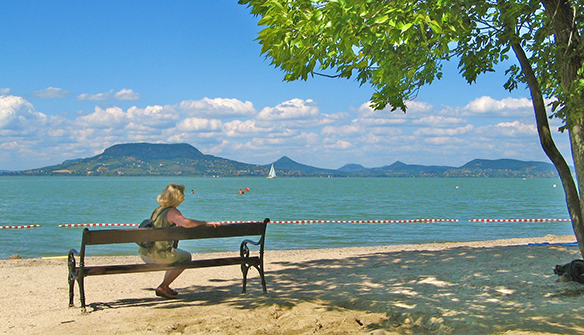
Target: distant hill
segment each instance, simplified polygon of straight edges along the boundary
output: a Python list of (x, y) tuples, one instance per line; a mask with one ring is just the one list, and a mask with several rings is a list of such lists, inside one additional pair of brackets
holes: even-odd
[(557, 172), (555, 168), (551, 163), (537, 162), (531, 162), (509, 159), (490, 160), (476, 159), (460, 167), (440, 166), (409, 165), (398, 161), (391, 165), (379, 168), (374, 168), (353, 172), (353, 175), (368, 177), (520, 177), (524, 178), (529, 177), (557, 177)]
[(357, 172), (361, 172), (367, 170), (366, 168), (359, 164), (347, 164), (337, 170), (340, 171), (350, 173)]
[(11, 174), (38, 175), (66, 175), (145, 176), (179, 175), (192, 176), (258, 176), (267, 174), (268, 170), (265, 166), (247, 164), (222, 158), (204, 154), (189, 144), (165, 144), (133, 143), (131, 144), (118, 144), (106, 149), (102, 154), (89, 158), (66, 161), (58, 165), (24, 171)]
[(454, 168), (453, 167), (439, 166), (408, 165), (399, 161), (397, 161), (389, 166), (384, 167), (370, 170), (370, 172), (376, 175), (381, 176), (402, 176), (406, 177), (417, 176), (440, 176), (446, 171)]
[(275, 168), (279, 171), (278, 175), (293, 176), (300, 176), (309, 175), (313, 176), (318, 175), (322, 175), (341, 176), (346, 174), (341, 171), (337, 170), (323, 169), (301, 164), (296, 162), (285, 156), (284, 156), (273, 163)]
[(23, 171), (2, 173), (10, 175), (34, 175), (121, 176), (170, 176), (175, 175), (192, 176), (267, 176), (271, 164), (273, 164), (279, 177), (440, 177), (558, 177), (555, 167), (550, 163), (505, 159), (493, 160), (475, 159), (460, 167), (442, 166), (409, 165), (399, 161), (387, 166), (372, 168), (367, 168), (357, 164), (348, 164), (336, 170), (319, 168), (298, 163), (285, 156), (274, 162), (266, 165), (248, 164), (204, 154), (189, 144), (168, 144), (130, 143), (128, 144), (118, 144), (108, 148), (101, 154), (92, 157), (65, 161), (57, 165)]
[(487, 160), (481, 159), (475, 159), (459, 168), (457, 172), (463, 176), (468, 174), (469, 175), (483, 177), (519, 177), (532, 176), (553, 177), (557, 177), (557, 169), (550, 163), (531, 161), (522, 161), (510, 159)]
[(522, 161), (510, 159), (487, 160), (481, 159), (476, 159), (469, 162), (461, 167), (463, 169), (474, 169), (493, 170), (497, 170), (504, 169), (516, 171), (533, 169), (534, 170), (544, 172), (548, 172), (552, 164), (548, 163), (531, 161)]
[(113, 158), (132, 157), (138, 160), (161, 160), (184, 159), (205, 159), (206, 156), (194, 147), (188, 144), (160, 144), (138, 143), (132, 144), (118, 144), (106, 149), (100, 156)]

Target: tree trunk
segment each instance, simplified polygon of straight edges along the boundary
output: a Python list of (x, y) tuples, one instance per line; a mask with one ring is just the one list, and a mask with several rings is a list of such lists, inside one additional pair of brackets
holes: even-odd
[[(569, 131), (571, 143), (572, 152), (576, 173), (578, 185), (578, 189), (582, 192), (584, 189), (584, 119), (582, 116), (577, 120), (576, 120), (572, 126)], [(580, 196), (580, 226), (583, 226), (582, 219), (582, 213), (584, 213), (584, 197)], [(580, 248), (582, 252), (582, 246), (579, 241)], [(574, 230), (576, 231), (576, 227)], [(580, 228), (581, 230), (584, 228)]]
[[(556, 60), (560, 65), (559, 72), (562, 89), (565, 93), (573, 92), (573, 86), (578, 78), (578, 71), (582, 66), (584, 58), (578, 49), (581, 44), (581, 37), (575, 25), (574, 9), (569, 0), (541, 0), (547, 14), (550, 19), (554, 34), (557, 53)], [(580, 105), (566, 101), (565, 112), (567, 116), (566, 125), (569, 132), (573, 159), (576, 170), (577, 183), (580, 191), (584, 191), (584, 114)], [(584, 256), (584, 224), (582, 216), (584, 209), (584, 199), (579, 198), (576, 190), (565, 190), (572, 223), (582, 255)]]
[(541, 144), (544, 151), (550, 159), (558, 171), (563, 187), (566, 196), (566, 200), (574, 232), (576, 236), (581, 254), (584, 256), (584, 226), (582, 220), (582, 211), (580, 205), (580, 199), (570, 169), (565, 160), (555, 145), (550, 131), (545, 104), (541, 90), (530, 63), (523, 49), (519, 44), (515, 43), (512, 47), (521, 65), (522, 71), (528, 83), (534, 108), (536, 119), (536, 123)]

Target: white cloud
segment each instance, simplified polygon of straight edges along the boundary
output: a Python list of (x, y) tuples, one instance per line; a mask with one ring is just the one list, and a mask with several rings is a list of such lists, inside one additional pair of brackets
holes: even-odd
[(427, 143), (434, 145), (451, 145), (460, 144), (464, 142), (460, 139), (456, 138), (447, 136), (440, 136), (436, 137), (432, 137), (424, 139), (424, 142)]
[(362, 104), (356, 111), (360, 118), (385, 118), (389, 117), (394, 116), (405, 118), (406, 114), (402, 112), (392, 112), (390, 108), (388, 108), (381, 110), (374, 110), (371, 106), (371, 102), (369, 101)]
[(117, 100), (138, 100), (141, 94), (133, 92), (133, 90), (125, 88), (115, 93), (113, 89), (103, 93), (91, 94), (86, 93), (80, 94), (77, 98), (78, 101), (94, 101)]
[(369, 101), (364, 103), (358, 108), (357, 112), (361, 117), (374, 118), (405, 118), (413, 114), (418, 114), (422, 113), (426, 114), (434, 110), (434, 106), (425, 102), (413, 101), (406, 101), (407, 111), (408, 112), (404, 112), (398, 109), (399, 110), (392, 111), (390, 106), (382, 110), (374, 110), (371, 106), (371, 102)]
[(434, 107), (434, 106), (425, 102), (413, 101), (406, 101), (407, 113), (418, 112), (429, 112), (433, 111)]
[(49, 87), (46, 89), (33, 92), (33, 96), (43, 99), (49, 99), (62, 98), (66, 97), (69, 93), (69, 91), (59, 88), (53, 87)]
[(20, 97), (14, 96), (0, 96), (0, 130), (9, 130), (29, 131), (32, 129), (27, 129), (28, 127), (37, 126), (39, 122), (44, 122), (46, 119), (46, 115), (36, 111), (31, 103)]
[(488, 114), (494, 116), (514, 116), (516, 117), (530, 114), (533, 109), (533, 105), (529, 99), (525, 98), (518, 99), (514, 98), (506, 98), (499, 101), (487, 96), (483, 96), (470, 102), (470, 103), (463, 108), (463, 112), (465, 115), (480, 114)]
[(91, 114), (84, 116), (80, 117), (78, 120), (82, 123), (84, 127), (93, 128), (97, 128), (101, 129), (108, 128), (113, 129), (118, 128), (123, 128), (124, 123), (127, 119), (126, 114), (121, 108), (117, 107), (113, 107), (105, 109), (105, 110), (99, 107), (95, 107), (95, 111)]
[(407, 101), (406, 104), (409, 107), (406, 113), (400, 110), (392, 111), (390, 107), (380, 110), (374, 110), (371, 106), (369, 101), (361, 105), (356, 112), (358, 116), (357, 122), (363, 125), (373, 127), (371, 126), (382, 127), (395, 127), (397, 126), (402, 127), (418, 121), (420, 117), (427, 115), (433, 111), (434, 107), (428, 103), (411, 101)]
[(177, 127), (179, 131), (187, 132), (200, 131), (216, 131), (221, 130), (222, 124), (221, 120), (215, 119), (193, 118), (186, 118), (179, 123)]
[(535, 124), (525, 124), (518, 121), (513, 121), (511, 122), (507, 122), (499, 123), (495, 125), (484, 126), (477, 129), (477, 133), (484, 136), (497, 137), (507, 137), (528, 136), (533, 137), (537, 136), (537, 129)]
[(155, 105), (153, 106), (148, 106), (145, 108), (139, 108), (135, 106), (130, 107), (127, 111), (127, 118), (130, 122), (147, 126), (150, 128), (160, 129), (164, 129), (175, 126), (179, 122), (180, 116), (172, 107)]
[(0, 88), (0, 95), (8, 95), (10, 92), (11, 91), (10, 88)]
[(113, 98), (117, 100), (137, 100), (140, 98), (140, 94), (138, 93), (133, 92), (133, 90), (129, 89), (123, 89), (113, 94)]
[(77, 98), (78, 101), (102, 101), (107, 100), (109, 95), (113, 94), (113, 89), (105, 93), (91, 94), (84, 93), (79, 95)]
[(469, 133), (474, 130), (474, 126), (469, 124), (463, 127), (451, 128), (420, 128), (414, 132), (415, 135), (428, 136), (457, 136)]
[(284, 120), (312, 119), (319, 116), (319, 109), (316, 103), (311, 99), (304, 100), (295, 98), (284, 102), (274, 107), (266, 107), (261, 110), (257, 116), (258, 119), (271, 121)]
[(337, 140), (337, 141), (330, 145), (326, 145), (324, 146), (330, 149), (348, 149), (352, 147), (352, 143), (348, 141), (341, 140)]
[(456, 124), (466, 123), (465, 119), (451, 117), (447, 117), (431, 115), (430, 116), (422, 117), (412, 122), (414, 124), (418, 124), (429, 125), (435, 127), (451, 125)]
[(323, 127), (321, 133), (325, 135), (335, 135), (343, 137), (347, 136), (351, 136), (361, 134), (365, 131), (364, 127), (354, 124), (349, 125), (331, 126), (327, 126)]
[(397, 116), (399, 117), (393, 118), (359, 118), (357, 121), (358, 123), (366, 126), (375, 127), (389, 127), (400, 126), (408, 124), (410, 121), (404, 117)]
[(180, 102), (177, 107), (182, 110), (188, 112), (191, 116), (220, 118), (243, 117), (252, 116), (256, 114), (255, 110), (252, 103), (248, 101), (243, 102), (236, 99), (226, 99), (220, 98), (210, 99), (206, 97), (201, 100), (189, 100)]
[(229, 137), (255, 136), (265, 137), (260, 135), (267, 135), (275, 130), (270, 128), (265, 128), (258, 126), (254, 120), (248, 120), (244, 121), (240, 120), (235, 120), (224, 124), (223, 130), (225, 135)]

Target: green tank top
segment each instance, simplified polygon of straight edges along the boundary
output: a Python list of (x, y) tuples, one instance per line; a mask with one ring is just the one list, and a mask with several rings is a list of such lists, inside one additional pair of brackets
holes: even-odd
[[(165, 259), (174, 257), (174, 252), (173, 245), (174, 241), (170, 240), (171, 241), (155, 241), (152, 247), (148, 248), (140, 247), (139, 249), (139, 253), (153, 259)], [(154, 223), (155, 228), (163, 228), (167, 227), (174, 226), (174, 224), (170, 224), (167, 218), (168, 212), (174, 207), (158, 207), (152, 214), (151, 218), (157, 217)]]

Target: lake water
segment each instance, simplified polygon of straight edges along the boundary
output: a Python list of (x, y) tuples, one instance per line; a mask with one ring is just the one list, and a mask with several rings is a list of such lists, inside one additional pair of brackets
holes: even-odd
[[(564, 235), (573, 234), (570, 222), (476, 222), (472, 219), (567, 219), (568, 215), (562, 188), (559, 179), (386, 178), (210, 178), (180, 177), (0, 177), (0, 226), (40, 224), (40, 228), (20, 229), (0, 229), (0, 260), (16, 253), (25, 258), (65, 255), (70, 248), (80, 248), (82, 228), (63, 228), (60, 224), (101, 223), (138, 223), (149, 216), (156, 205), (156, 197), (169, 182), (177, 182), (186, 185), (186, 199), (179, 208), (186, 217), (212, 221), (262, 220), (267, 217), (274, 221), (325, 220), (332, 221), (349, 221), (304, 224), (292, 223), (269, 224), (266, 243), (268, 249), (325, 248), (405, 244), (433, 242), (484, 240), (519, 237), (537, 237), (549, 234)], [(192, 252), (233, 251), (238, 250), (240, 241), (227, 240), (183, 241), (180, 247)], [(94, 246), (87, 252), (92, 255), (135, 254), (137, 247), (133, 243), (111, 246)], [(457, 221), (426, 223), (417, 222), (397, 223), (392, 220), (452, 219)], [(383, 223), (354, 223), (367, 220), (387, 220)], [(251, 189), (241, 196), (237, 191), (247, 187)]]

